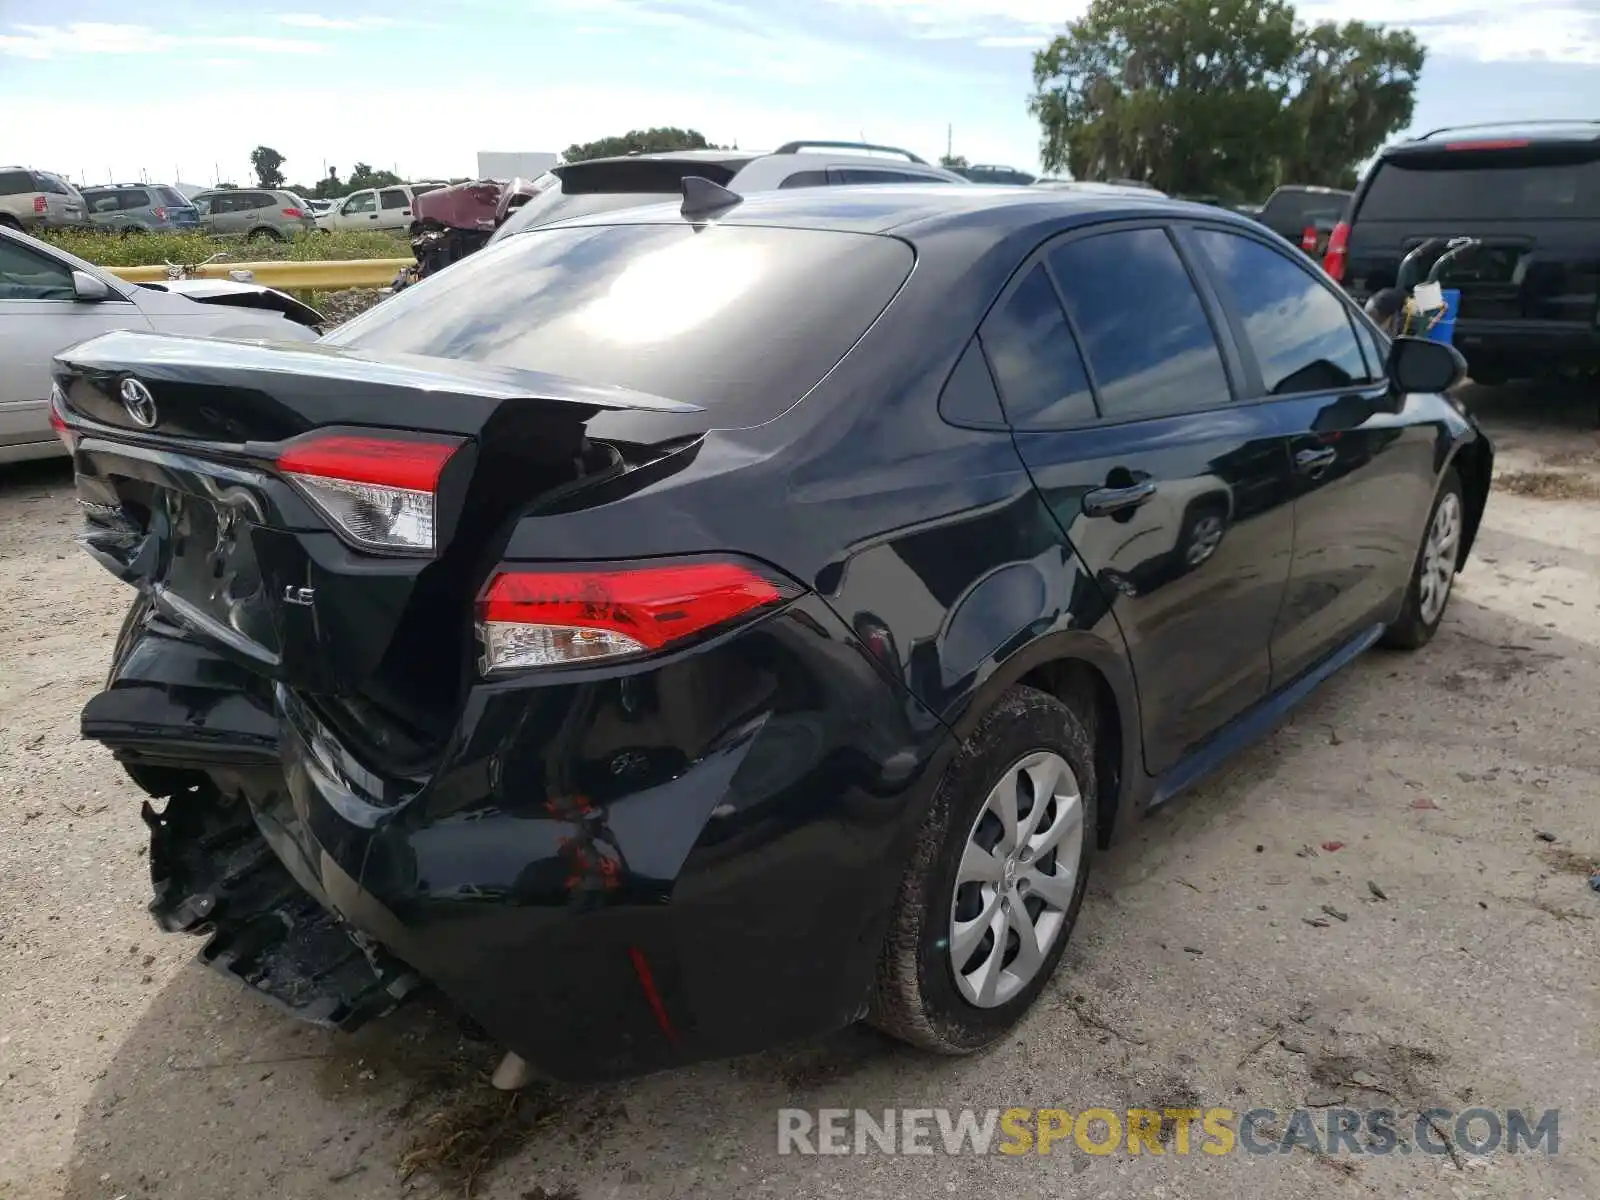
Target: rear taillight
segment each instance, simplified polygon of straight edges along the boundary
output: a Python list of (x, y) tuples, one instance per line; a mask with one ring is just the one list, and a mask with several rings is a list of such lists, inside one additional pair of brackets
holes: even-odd
[(1317, 228), (1313, 225), (1305, 227), (1302, 233), (1301, 244), (1302, 250), (1309, 253), (1315, 250), (1318, 239)]
[(33, 201), (33, 211), (37, 214), (43, 214), (47, 212), (47, 201), (45, 197), (41, 195), (35, 197)]
[(167, 219), (168, 213), (167, 209), (163, 208), (155, 208), (153, 211), (155, 218), (163, 221)]
[(379, 435), (312, 433), (289, 443), (275, 461), (278, 468), (352, 541), (364, 548), (428, 553), (436, 548), (437, 495), (439, 479), (448, 461), (462, 444), (460, 439), (424, 438)]
[(1337, 282), (1343, 282), (1347, 263), (1347, 251), (1351, 228), (1348, 222), (1340, 221), (1333, 230), (1329, 239), (1323, 265), (1325, 272)]
[(654, 653), (754, 617), (800, 594), (794, 585), (772, 573), (741, 561), (700, 559), (672, 563), (580, 565), (560, 569), (503, 567), (494, 574), (478, 601), (477, 630), (480, 649), (479, 668), (484, 675), (533, 668), (578, 664)]
[(52, 429), (70, 454), (75, 451), (78, 440), (78, 436), (65, 418), (65, 397), (59, 386), (52, 384), (49, 396), (49, 421)]
[(286, 207), (281, 210), (281, 215), (287, 218), (300, 219), (305, 215), (302, 210), (296, 207)]

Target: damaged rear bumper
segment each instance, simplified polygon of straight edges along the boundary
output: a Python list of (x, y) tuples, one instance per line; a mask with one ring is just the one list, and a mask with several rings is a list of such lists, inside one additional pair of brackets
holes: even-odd
[(394, 1007), (428, 980), (498, 1040), (546, 1074), (573, 1081), (611, 1078), (754, 1050), (834, 1029), (863, 1015), (900, 871), (949, 747), (948, 733), (874, 666), (824, 604), (808, 599), (724, 641), (624, 676), (507, 682), (475, 688), (437, 760), (415, 775), (378, 770), (322, 720), (312, 699), (271, 684), (147, 613), (125, 628), (108, 686), (83, 712), (84, 736), (107, 743), (143, 787), (167, 801), (160, 815), (148, 804), (155, 915), (164, 928), (206, 933), (202, 957), (302, 1018), (348, 1030)]

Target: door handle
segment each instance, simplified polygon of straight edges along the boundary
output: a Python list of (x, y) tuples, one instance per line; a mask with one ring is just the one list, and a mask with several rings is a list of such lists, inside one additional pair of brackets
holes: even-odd
[(1311, 474), (1321, 471), (1332, 465), (1337, 456), (1336, 448), (1326, 447), (1314, 450), (1310, 449), (1298, 451), (1295, 456), (1295, 468), (1302, 473)]
[(1154, 481), (1144, 480), (1129, 486), (1121, 487), (1104, 487), (1088, 492), (1083, 496), (1082, 505), (1084, 513), (1091, 517), (1105, 516), (1132, 509), (1144, 504), (1156, 495), (1157, 487)]

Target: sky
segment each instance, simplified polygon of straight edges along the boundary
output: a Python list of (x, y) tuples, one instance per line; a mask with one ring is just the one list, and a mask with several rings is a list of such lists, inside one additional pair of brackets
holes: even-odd
[[(762, 149), (795, 138), (860, 138), (907, 147), (931, 160), (951, 146), (970, 160), (1038, 169), (1038, 129), (1027, 110), (1033, 52), (1086, 7), (1087, 0), (444, 0), (281, 0), (204, 0), (0, 0), (0, 161), (48, 169), (87, 184), (147, 177), (154, 182), (250, 182), (249, 151), (263, 143), (285, 155), (288, 180), (309, 185), (333, 165), (344, 175), (358, 159), (414, 179), (476, 174), (476, 151), (547, 151), (639, 127), (673, 125), (698, 129), (714, 142)], [(1474, 121), (1591, 116), (1600, 110), (1600, 0), (1303, 0), (1301, 17), (1369, 20), (1411, 26), (1431, 51), (1419, 88), (1414, 130)]]

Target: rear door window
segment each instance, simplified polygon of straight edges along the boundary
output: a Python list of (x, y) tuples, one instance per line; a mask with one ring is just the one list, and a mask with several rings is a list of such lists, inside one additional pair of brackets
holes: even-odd
[(183, 195), (174, 188), (162, 186), (151, 189), (161, 204), (170, 207), (188, 207), (190, 202)]
[(396, 188), (392, 189), (386, 189), (379, 193), (381, 208), (387, 210), (403, 209), (408, 207), (410, 202), (409, 198), (403, 190)]
[(1164, 229), (1147, 228), (1109, 232), (1071, 240), (1051, 250), (1048, 256), (1091, 371), (1103, 414), (1108, 419), (1136, 419), (1196, 411), (1229, 402), (1232, 397), (1224, 364), (1210, 321), (1181, 259)]
[(133, 210), (142, 209), (150, 205), (149, 197), (144, 189), (122, 189), (117, 194), (117, 207), (122, 210)]
[(944, 182), (931, 176), (916, 173), (880, 168), (843, 167), (831, 169), (829, 173), (839, 185), (919, 183)]
[(979, 336), (1010, 423), (1017, 429), (1032, 431), (1068, 428), (1092, 423), (1097, 415), (1088, 377), (1055, 288), (1042, 264), (1035, 263), (1008, 297), (985, 322)]
[(1392, 158), (1383, 160), (1362, 200), (1356, 219), (1415, 221), (1435, 225), (1443, 221), (1593, 219), (1600, 210), (1600, 161), (1570, 161), (1529, 158), (1509, 158), (1496, 152), (1442, 151), (1424, 158)]
[(373, 352), (429, 355), (548, 372), (592, 383), (620, 386), (717, 410), (720, 423), (738, 424), (769, 419), (805, 393), (835, 365), (887, 306), (909, 274), (915, 257), (899, 239), (835, 231), (729, 226), (694, 227), (679, 223), (560, 228), (529, 231), (462, 259), (423, 288), (403, 290), (323, 339)]
[(1201, 229), (1193, 235), (1222, 288), (1231, 297), (1245, 339), (1258, 364), (1266, 394), (1276, 396), (1335, 389), (1371, 379), (1347, 307), (1309, 271), (1276, 250), (1250, 238), (1219, 230)]
[(15, 195), (29, 193), (35, 190), (35, 185), (29, 172), (19, 171), (0, 172), (0, 195)]

